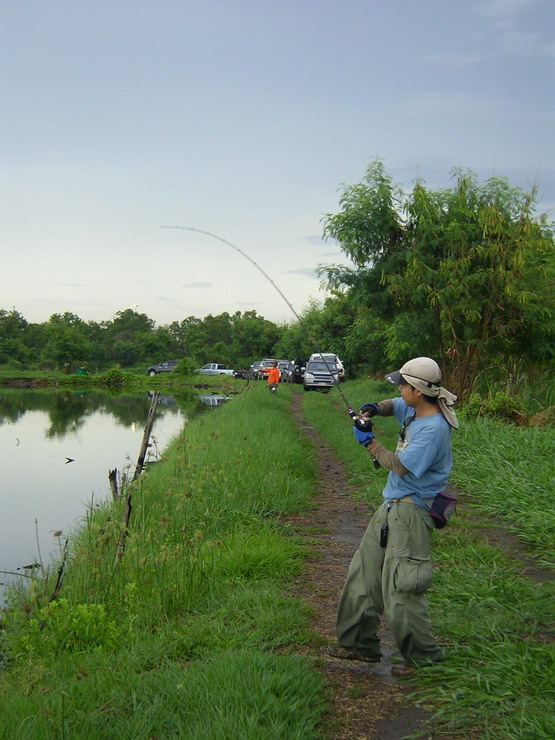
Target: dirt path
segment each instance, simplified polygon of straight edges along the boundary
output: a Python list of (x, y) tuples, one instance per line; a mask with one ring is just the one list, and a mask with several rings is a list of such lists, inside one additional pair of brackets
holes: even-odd
[(321, 669), (329, 685), (333, 700), (330, 737), (336, 740), (399, 740), (411, 733), (419, 733), (428, 738), (433, 737), (423, 727), (428, 715), (407, 700), (408, 688), (391, 677), (392, 656), (398, 656), (394, 642), (386, 628), (381, 632), (383, 658), (380, 664), (372, 665), (331, 658), (326, 654), (326, 645), (335, 642), (335, 615), (340, 594), (352, 555), (357, 548), (368, 522), (370, 512), (366, 505), (353, 500), (346, 470), (314, 430), (306, 424), (301, 411), (301, 395), (296, 392), (293, 396), (293, 414), (300, 429), (314, 443), (317, 477), (315, 489), (318, 493), (312, 510), (302, 516), (288, 517), (288, 521), (298, 533), (310, 539), (314, 544), (314, 555), (306, 563), (300, 581), (293, 591), (296, 596), (311, 604), (315, 612), (313, 627), (322, 636), (322, 644), (309, 650), (321, 663)]

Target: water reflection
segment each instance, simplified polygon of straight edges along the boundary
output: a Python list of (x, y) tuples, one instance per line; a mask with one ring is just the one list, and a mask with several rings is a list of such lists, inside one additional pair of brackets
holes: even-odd
[[(132, 476), (139, 452), (152, 395), (145, 392), (114, 394), (93, 390), (82, 393), (58, 390), (0, 389), (0, 444), (3, 451), (0, 496), (0, 571), (15, 571), (42, 558), (46, 564), (58, 553), (60, 540), (53, 535), (61, 531), (65, 536), (85, 515), (86, 509), (111, 496), (107, 472), (117, 467), (120, 472), (127, 468)], [(188, 419), (206, 409), (196, 395), (161, 396), (151, 437), (150, 461), (155, 460)], [(7, 577), (0, 575), (0, 582), (5, 582)], [(3, 597), (0, 585), (0, 604)]]
[(214, 393), (210, 394), (201, 394), (198, 396), (202, 403), (208, 406), (217, 406), (226, 401), (231, 399), (231, 396), (224, 396)]

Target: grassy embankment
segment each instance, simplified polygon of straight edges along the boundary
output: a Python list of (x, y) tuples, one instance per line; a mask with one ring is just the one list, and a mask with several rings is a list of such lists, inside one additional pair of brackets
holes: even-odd
[(224, 376), (206, 376), (198, 374), (182, 375), (176, 372), (159, 374), (154, 376), (147, 376), (145, 372), (141, 373), (113, 368), (107, 370), (103, 372), (80, 375), (55, 371), (33, 370), (10, 370), (0, 368), (0, 386), (13, 387), (32, 387), (75, 388), (80, 390), (92, 388), (117, 390), (134, 388), (141, 389), (182, 389), (190, 386), (200, 388), (215, 386), (225, 392), (243, 390), (246, 384), (245, 380)]
[[(447, 653), (446, 663), (421, 672), (414, 681), (415, 699), (430, 710), (448, 732), (463, 735), (473, 732), (484, 738), (528, 738), (532, 740), (555, 737), (555, 652), (553, 647), (555, 611), (553, 579), (538, 583), (521, 574), (518, 562), (485, 543), (480, 531), (492, 524), (487, 515), (496, 516), (512, 534), (526, 546), (527, 553), (542, 567), (555, 571), (555, 500), (553, 496), (555, 477), (555, 429), (518, 428), (488, 419), (461, 420), (461, 429), (453, 434), (454, 464), (452, 480), (460, 488), (460, 511), (448, 527), (433, 534), (434, 583), (429, 598), (435, 630)], [(308, 417), (348, 466), (354, 479), (360, 484), (360, 496), (377, 505), (387, 471), (374, 471), (366, 454), (345, 436), (341, 421), (346, 409), (338, 399), (331, 410), (330, 396), (307, 395), (304, 406)], [(355, 408), (363, 402), (391, 396), (391, 386), (361, 380), (344, 385), (347, 396)], [(375, 426), (381, 441), (393, 449), (399, 426), (391, 419), (378, 419)]]
[(285, 586), (300, 570), (305, 548), (277, 518), (282, 514), (299, 510), (307, 504), (313, 481), (310, 448), (300, 435), (288, 412), (289, 391), (271, 397), (260, 383), (212, 413), (192, 421), (164, 455), (164, 460), (141, 477), (133, 494), (130, 526), (123, 553), (113, 564), (121, 529), (119, 506), (91, 511), (70, 546), (71, 558), (58, 600), (45, 608), (45, 599), (54, 585), (35, 584), (15, 609), (2, 616), (7, 631), (0, 644), (8, 659), (0, 675), (0, 736), (12, 739), (189, 737), (194, 738), (313, 738), (325, 707), (325, 686), (314, 666), (294, 651), (311, 639), (307, 607), (283, 595)]

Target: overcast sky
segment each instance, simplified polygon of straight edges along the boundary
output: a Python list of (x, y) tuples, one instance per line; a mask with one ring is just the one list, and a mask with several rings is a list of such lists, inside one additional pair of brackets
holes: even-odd
[(340, 185), (360, 182), (370, 161), (379, 155), (393, 179), (409, 190), (418, 176), (431, 188), (449, 186), (452, 166), (473, 169), (481, 179), (500, 174), (525, 189), (538, 184), (541, 207), (555, 220), (554, 112), (555, 2), (548, 0), (170, 0), (3, 0), (0, 6), (2, 76), (0, 137), (2, 174), (0, 308), (18, 310), (28, 321), (45, 322), (52, 313), (69, 311), (86, 320), (108, 320), (125, 308), (135, 308), (161, 325), (190, 316), (250, 310), (277, 322), (293, 320), (293, 314), (274, 288), (243, 256), (222, 242), (194, 232), (159, 228), (178, 224), (210, 232), (232, 242), (266, 271), (299, 313), (311, 298), (323, 299), (315, 267), (344, 260), (336, 244), (321, 241), (323, 214), (337, 211)]

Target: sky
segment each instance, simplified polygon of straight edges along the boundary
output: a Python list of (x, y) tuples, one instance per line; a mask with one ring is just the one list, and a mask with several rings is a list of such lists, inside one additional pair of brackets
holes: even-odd
[[(338, 212), (342, 186), (361, 182), (369, 163), (379, 157), (394, 181), (410, 191), (417, 177), (432, 189), (450, 186), (453, 166), (472, 170), (480, 179), (505, 175), (513, 186), (538, 187), (538, 208), (555, 221), (554, 119), (555, 5), (551, 0), (175, 0), (4, 0), (0, 6), (0, 309), (18, 311), (30, 322), (46, 322), (53, 313), (70, 312), (85, 320), (104, 321), (129, 308), (148, 315), (159, 327), (192, 316), (251, 310), (275, 322), (289, 322), (312, 301), (325, 299), (316, 267), (348, 262), (335, 242), (322, 240), (324, 214)], [(207, 234), (165, 226), (191, 227)]]

